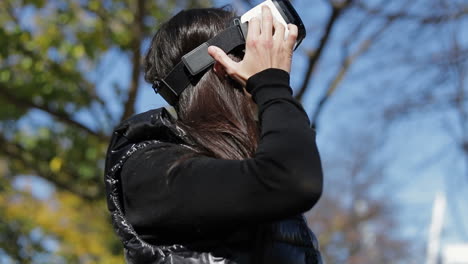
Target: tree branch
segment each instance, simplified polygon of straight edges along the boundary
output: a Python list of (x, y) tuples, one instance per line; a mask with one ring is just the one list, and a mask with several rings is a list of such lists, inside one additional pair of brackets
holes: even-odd
[[(341, 83), (355, 61), (368, 50), (379, 36), (392, 24), (394, 20), (388, 20), (381, 28), (374, 33), (367, 39), (362, 42), (357, 51), (350, 55), (345, 57), (342, 62), (341, 67), (339, 71), (328, 87), (325, 95), (321, 99), (311, 119), (311, 122), (316, 128), (318, 119), (325, 105)], [(345, 41), (344, 48), (346, 54), (349, 45)]]
[(145, 15), (144, 4), (145, 0), (138, 0), (136, 9), (135, 18), (133, 25), (134, 34), (132, 42), (132, 78), (130, 88), (128, 93), (127, 102), (125, 103), (124, 110), (122, 115), (121, 120), (122, 121), (134, 114), (135, 110), (135, 106), (136, 98), (138, 91), (140, 81), (141, 59), (141, 47), (142, 41), (144, 37), (144, 25), (143, 20)]
[(307, 70), (303, 81), (301, 87), (295, 97), (299, 101), (301, 101), (311, 79), (316, 66), (322, 55), (323, 51), (327, 44), (332, 31), (335, 24), (339, 17), (342, 13), (353, 1), (351, 0), (347, 0), (342, 4), (338, 6), (332, 4), (332, 11), (327, 22), (325, 30), (320, 40), (318, 48), (314, 52), (310, 53), (309, 58)]
[[(422, 109), (426, 107), (433, 106), (439, 106), (431, 110), (436, 111), (441, 111), (441, 109), (444, 109), (444, 106), (452, 106), (456, 104), (460, 103), (460, 98), (457, 94), (444, 98), (440, 98), (440, 96), (429, 94), (428, 95), (424, 95), (418, 98), (410, 99), (403, 101), (398, 105), (394, 105), (391, 109), (387, 109), (384, 114), (385, 119), (391, 121), (397, 119), (403, 115), (407, 115), (409, 113), (413, 110), (418, 109)], [(467, 104), (468, 102), (468, 98), (464, 98), (464, 103)]]
[(248, 5), (246, 6), (253, 7), (253, 4), (252, 0), (240, 0), (243, 2), (246, 4)]
[(356, 4), (357, 7), (371, 15), (380, 16), (392, 20), (397, 18), (400, 19), (406, 19), (419, 21), (422, 24), (436, 24), (458, 19), (464, 16), (468, 15), (468, 5), (455, 12), (450, 14), (446, 14), (429, 16), (424, 16), (410, 13), (403, 11), (398, 12), (388, 13), (380, 9), (370, 7), (364, 4), (363, 1), (358, 1)]
[[(9, 160), (13, 159), (19, 161), (25, 167), (29, 169), (39, 176), (52, 183), (60, 189), (68, 191), (80, 197), (89, 201), (94, 201), (102, 197), (102, 192), (100, 191), (104, 188), (99, 188), (98, 191), (89, 191), (89, 188), (83, 187), (75, 187), (67, 181), (61, 181), (57, 175), (49, 171), (45, 170), (37, 165), (46, 161), (39, 162), (28, 160), (21, 153), (29, 153), (28, 151), (21, 146), (10, 142), (1, 135), (0, 136), (0, 143), (2, 146), (0, 153), (3, 153)], [(71, 175), (67, 178), (72, 179), (77, 179), (80, 177), (76, 175)], [(35, 159), (40, 159), (42, 156), (30, 153)]]
[(34, 108), (41, 110), (47, 113), (61, 121), (67, 124), (71, 125), (84, 131), (91, 135), (96, 137), (101, 140), (108, 141), (108, 137), (100, 133), (94, 131), (88, 127), (79, 122), (72, 119), (66, 112), (60, 111), (55, 110), (46, 105), (40, 105), (33, 102), (29, 100), (19, 97), (8, 91), (7, 87), (3, 86), (3, 84), (0, 84), (0, 96), (4, 97), (8, 101), (12, 103), (17, 106), (25, 109)]
[[(112, 120), (110, 112), (103, 99), (99, 97), (97, 93), (95, 88), (96, 86), (81, 78), (80, 79), (79, 84), (79, 89), (84, 93), (90, 96), (90, 98), (94, 100), (99, 104), (107, 119)], [(27, 56), (34, 59), (38, 61), (44, 61), (50, 64), (50, 69), (54, 71), (63, 76), (69, 76), (74, 73), (72, 73), (64, 70), (62, 66), (58, 63), (44, 58), (32, 51), (28, 49), (22, 44), (18, 44), (17, 48)], [(85, 131), (86, 130), (93, 132), (90, 134), (100, 135), (99, 137), (106, 140), (108, 139), (102, 134), (97, 133), (90, 130), (89, 128), (85, 127)], [(52, 113), (44, 109), (37, 107), (33, 104), (35, 106), (31, 106), (42, 110), (47, 112)], [(7, 87), (0, 87), (0, 89), (7, 91)], [(65, 120), (61, 120), (67, 123), (69, 123)], [(84, 125), (78, 124), (79, 127)], [(69, 116), (68, 119), (72, 119)]]

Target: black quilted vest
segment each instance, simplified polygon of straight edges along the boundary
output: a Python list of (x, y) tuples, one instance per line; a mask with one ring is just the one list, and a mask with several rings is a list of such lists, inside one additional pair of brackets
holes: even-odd
[(317, 239), (307, 226), (303, 215), (293, 216), (284, 220), (261, 225), (247, 229), (244, 236), (254, 240), (249, 243), (255, 245), (249, 254), (242, 253), (236, 254), (231, 251), (229, 256), (222, 254), (223, 250), (218, 248), (203, 249), (195, 245), (163, 245), (151, 244), (141, 239), (125, 217), (122, 205), (122, 195), (120, 183), (120, 170), (127, 159), (134, 153), (150, 144), (158, 144), (164, 142), (183, 144), (190, 142), (184, 131), (175, 126), (172, 117), (165, 108), (159, 108), (135, 116), (122, 123), (114, 130), (106, 158), (105, 179), (107, 202), (112, 218), (113, 227), (123, 243), (126, 262), (133, 264), (139, 263), (152, 264), (275, 264), (309, 264), (322, 263), (318, 247)]

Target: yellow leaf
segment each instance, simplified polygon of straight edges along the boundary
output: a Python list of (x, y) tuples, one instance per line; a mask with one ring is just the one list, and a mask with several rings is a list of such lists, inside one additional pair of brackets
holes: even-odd
[(85, 50), (83, 45), (78, 45), (73, 48), (73, 55), (76, 57), (80, 57), (84, 55), (85, 51)]
[(50, 161), (49, 166), (52, 171), (56, 173), (60, 171), (61, 167), (62, 167), (63, 161), (62, 159), (58, 157), (55, 157)]

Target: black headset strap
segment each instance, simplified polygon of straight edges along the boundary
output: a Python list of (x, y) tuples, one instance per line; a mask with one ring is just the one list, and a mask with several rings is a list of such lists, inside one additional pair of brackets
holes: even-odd
[(190, 84), (195, 85), (201, 77), (200, 73), (204, 73), (206, 69), (213, 65), (215, 61), (208, 53), (208, 47), (213, 45), (218, 47), (228, 54), (238, 47), (245, 44), (245, 36), (247, 36), (247, 23), (242, 24), (237, 17), (234, 21), (234, 26), (230, 27), (206, 42), (202, 44), (184, 56), (182, 57), (182, 61), (176, 65), (168, 75), (158, 83), (156, 92), (160, 94), (170, 105), (175, 105), (180, 95)]

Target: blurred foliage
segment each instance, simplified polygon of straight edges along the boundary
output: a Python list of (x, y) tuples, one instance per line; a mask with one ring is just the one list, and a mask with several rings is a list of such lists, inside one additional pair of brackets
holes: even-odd
[[(0, 226), (2, 247), (6, 254), (22, 263), (51, 263), (53, 259), (58, 262), (59, 258), (69, 263), (118, 263), (122, 262), (120, 242), (116, 240), (108, 220), (104, 202), (102, 201), (90, 203), (78, 196), (67, 192), (58, 191), (49, 198), (45, 199), (36, 199), (28, 189), (18, 190), (6, 185), (2, 185), (8, 187), (2, 191), (0, 199), (0, 213), (3, 222)], [(17, 243), (11, 243), (14, 238)]]
[[(90, 0), (76, 1), (54, 0), (2, 0), (0, 4), (0, 99), (0, 160), (3, 167), (0, 171), (0, 261), (6, 259), (21, 263), (48, 263), (55, 262), (78, 263), (119, 263), (123, 262), (121, 246), (111, 227), (105, 204), (103, 178), (103, 160), (111, 130), (124, 116), (111, 111), (107, 101), (99, 95), (97, 87), (103, 56), (112, 51), (131, 57), (132, 67), (139, 70), (142, 57), (141, 47), (144, 41), (152, 37), (159, 24), (173, 14), (176, 8), (208, 5), (210, 1), (170, 1)], [(52, 194), (46, 199), (35, 197), (32, 189), (16, 188), (15, 184), (21, 175), (32, 175), (46, 181), (54, 187)], [(125, 105), (132, 114), (134, 101)], [(132, 89), (122, 87), (123, 92)]]

